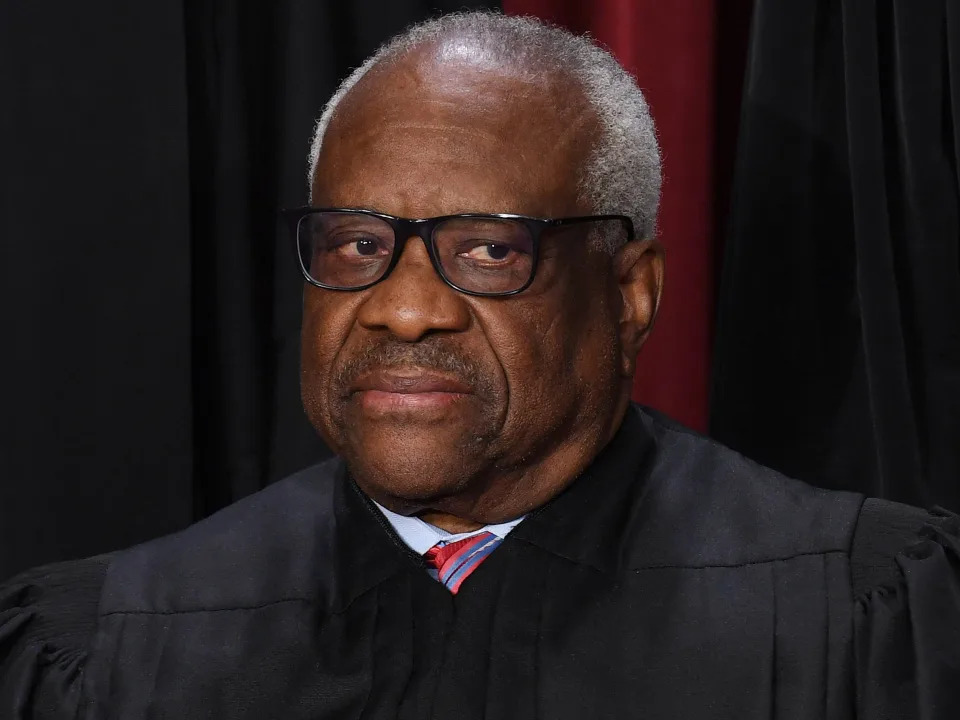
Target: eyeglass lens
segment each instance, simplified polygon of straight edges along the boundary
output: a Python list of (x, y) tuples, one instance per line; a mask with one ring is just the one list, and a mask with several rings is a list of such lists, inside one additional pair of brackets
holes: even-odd
[[(533, 269), (533, 239), (529, 228), (522, 222), (500, 218), (450, 218), (437, 224), (433, 231), (433, 242), (443, 275), (454, 285), (470, 292), (496, 294), (516, 291), (528, 283)], [(325, 286), (345, 289), (361, 287), (380, 280), (389, 268), (394, 250), (395, 236), (393, 227), (385, 219), (360, 213), (322, 212), (305, 215), (298, 224), (298, 246), (302, 265), (312, 279)]]

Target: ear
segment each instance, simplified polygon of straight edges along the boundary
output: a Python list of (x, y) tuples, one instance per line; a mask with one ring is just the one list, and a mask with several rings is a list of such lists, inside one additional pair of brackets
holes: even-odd
[(637, 355), (652, 329), (659, 307), (664, 278), (664, 250), (657, 240), (649, 239), (644, 241), (635, 240), (627, 243), (619, 248), (613, 259), (613, 267), (622, 300), (619, 328), (621, 354), (620, 363), (622, 377), (633, 377)]

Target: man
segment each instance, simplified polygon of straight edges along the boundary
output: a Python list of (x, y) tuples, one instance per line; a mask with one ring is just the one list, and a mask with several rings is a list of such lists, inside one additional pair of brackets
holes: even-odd
[(5, 717), (176, 718), (955, 718), (960, 716), (960, 543), (956, 518), (809, 487), (782, 477), (628, 402), (635, 359), (654, 322), (663, 280), (663, 253), (653, 236), (661, 171), (653, 129), (641, 92), (611, 57), (588, 41), (528, 19), (463, 13), (418, 26), (386, 46), (346, 81), (320, 117), (311, 157), (312, 207), (289, 213), (305, 278), (301, 389), (308, 417), (340, 458), (296, 475), (176, 535), (113, 555), (29, 572), (0, 590), (0, 713)]

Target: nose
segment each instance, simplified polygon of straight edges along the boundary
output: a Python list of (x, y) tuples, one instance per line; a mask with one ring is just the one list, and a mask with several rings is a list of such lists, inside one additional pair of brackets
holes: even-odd
[(370, 289), (370, 293), (358, 310), (357, 321), (363, 327), (370, 330), (387, 331), (401, 342), (417, 342), (433, 332), (454, 332), (467, 330), (470, 320), (469, 310), (462, 295), (445, 284), (433, 267), (424, 242), (419, 237), (410, 237), (396, 266), (388, 277)]

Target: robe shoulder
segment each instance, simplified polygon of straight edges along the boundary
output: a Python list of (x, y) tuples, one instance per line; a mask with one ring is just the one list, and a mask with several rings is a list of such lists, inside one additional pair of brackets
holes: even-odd
[(785, 560), (802, 555), (849, 554), (864, 496), (857, 493), (821, 489), (791, 478), (755, 462), (652, 411), (641, 409), (638, 415), (650, 440), (633, 470), (633, 497), (626, 502), (633, 506), (628, 554), (634, 567), (668, 566), (687, 567), (733, 566)]
[[(184, 607), (214, 607), (269, 602), (279, 598), (309, 594), (305, 587), (273, 586), (267, 598), (262, 577), (256, 579), (256, 598), (249, 598), (252, 587), (244, 585), (251, 562), (317, 562), (317, 557), (301, 558), (296, 550), (303, 535), (319, 528), (331, 510), (332, 479), (337, 470), (332, 460), (299, 472), (183, 530), (123, 551), (33, 568), (0, 584), (0, 718), (41, 720), (77, 717), (84, 671), (101, 616), (127, 608), (135, 612), (174, 611)], [(108, 598), (104, 595), (111, 576), (117, 573)], [(296, 572), (284, 576), (296, 579)]]
[(18, 575), (0, 586), (0, 718), (43, 720), (75, 717), (78, 710), (81, 680), (90, 644), (97, 625), (99, 597), (111, 556), (103, 555), (86, 559), (52, 564), (32, 569)]
[(778, 562), (802, 555), (834, 555), (847, 563), (850, 587), (841, 591), (852, 598), (854, 672), (857, 718), (959, 718), (960, 709), (960, 516), (941, 508), (927, 510), (850, 493), (823, 490), (789, 479), (651, 413), (646, 419), (654, 446), (647, 456), (645, 501), (637, 505), (642, 532), (661, 537), (661, 545), (648, 543), (642, 556), (632, 558), (640, 566), (712, 567)]
[(333, 542), (335, 484), (343, 463), (335, 458), (299, 472), (233, 504), (182, 531), (142, 544), (118, 554), (108, 573), (101, 613), (170, 613), (248, 608), (278, 602), (316, 599), (321, 589), (314, 580), (329, 566)]
[(862, 718), (913, 717), (953, 719), (960, 717), (960, 517), (939, 507), (927, 512), (893, 502), (871, 499), (864, 502), (852, 547), (851, 562), (858, 710)]

